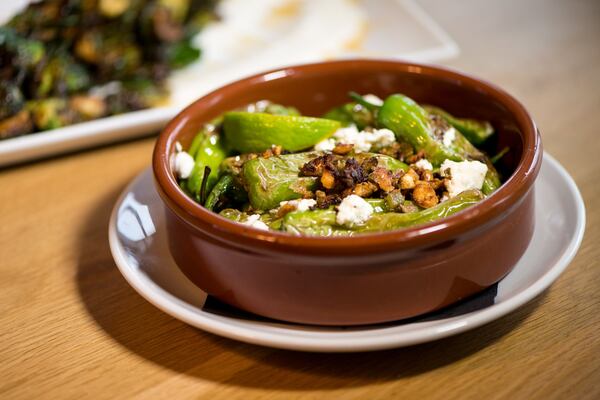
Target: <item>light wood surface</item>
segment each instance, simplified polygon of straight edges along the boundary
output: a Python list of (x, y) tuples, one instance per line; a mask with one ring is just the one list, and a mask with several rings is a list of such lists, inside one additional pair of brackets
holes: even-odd
[(600, 398), (600, 188), (600, 1), (463, 1), (425, 0), (420, 3), (460, 44), (462, 55), (447, 64), (493, 81), (513, 93), (530, 109), (542, 132), (545, 149), (557, 158), (576, 179), (587, 205), (587, 228), (582, 247), (570, 267), (548, 291), (519, 310), (482, 328), (451, 338), (408, 348), (366, 354), (324, 355), (288, 352), (248, 345), (204, 333), (174, 319), (149, 304), (129, 287), (113, 263), (106, 240), (109, 212), (123, 186), (149, 164), (153, 138), (88, 151), (0, 171), (0, 398), (14, 399), (41, 398), (200, 398), (204, 399), (379, 398), (501, 399)]

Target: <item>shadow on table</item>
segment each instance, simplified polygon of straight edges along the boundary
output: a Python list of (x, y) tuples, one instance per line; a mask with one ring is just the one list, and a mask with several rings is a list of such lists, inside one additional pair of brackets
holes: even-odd
[(433, 370), (467, 357), (492, 344), (523, 323), (542, 301), (543, 294), (516, 311), (487, 325), (453, 337), (405, 348), (367, 353), (339, 354), (306, 353), (272, 349), (241, 343), (200, 331), (165, 314), (146, 301), (131, 288), (120, 274), (111, 256), (107, 240), (108, 223), (111, 210), (118, 196), (120, 189), (98, 203), (95, 212), (83, 221), (80, 234), (78, 269), (76, 277), (80, 296), (87, 310), (99, 326), (118, 343), (139, 356), (168, 369), (199, 378), (232, 385), (273, 389), (313, 390), (365, 385), (390, 380), (396, 380)]

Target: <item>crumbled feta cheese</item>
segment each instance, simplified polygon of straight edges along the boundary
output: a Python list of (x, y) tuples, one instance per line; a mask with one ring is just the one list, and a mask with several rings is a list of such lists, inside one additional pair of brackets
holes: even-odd
[(336, 217), (337, 224), (351, 227), (353, 226), (362, 224), (368, 220), (373, 212), (373, 208), (369, 203), (359, 196), (353, 194), (344, 198), (338, 207), (338, 211)]
[(415, 164), (416, 167), (423, 170), (433, 170), (433, 167), (431, 163), (426, 159), (422, 159), (418, 161)]
[(176, 152), (178, 153), (182, 151), (183, 149), (183, 148), (180, 142), (178, 140), (175, 144)]
[(453, 126), (449, 128), (449, 129), (444, 132), (442, 141), (445, 146), (451, 146), (455, 139), (456, 135), (456, 131)]
[(478, 161), (467, 161), (457, 162), (449, 160), (445, 160), (440, 167), (440, 172), (442, 176), (446, 176), (450, 175), (450, 179), (445, 181), (449, 196), (453, 197), (466, 190), (473, 189), (481, 189), (483, 185), (488, 168), (486, 164)]
[(381, 98), (373, 94), (367, 94), (363, 96), (363, 99), (372, 104), (378, 106), (382, 106), (384, 102)]
[(269, 230), (269, 227), (264, 222), (260, 220), (260, 215), (258, 214), (255, 214), (248, 216), (247, 220), (241, 223), (243, 223), (243, 224), (257, 229), (264, 230)]
[(351, 126), (340, 128), (332, 135), (336, 143), (353, 144), (355, 152), (364, 152), (369, 151), (371, 147), (369, 143), (365, 141), (364, 135), (360, 133), (355, 125), (349, 125)]
[(319, 143), (315, 146), (315, 150), (322, 150), (320, 151), (332, 150), (336, 143), (349, 144), (354, 145), (354, 149), (357, 153), (370, 151), (373, 145), (377, 145), (381, 147), (387, 146), (391, 144), (395, 141), (395, 136), (391, 130), (387, 129), (378, 129), (371, 131), (358, 131), (355, 125), (350, 125), (350, 126), (338, 129), (333, 135), (333, 139), (328, 139)]
[(394, 134), (391, 130), (383, 128), (385, 129), (377, 129), (371, 133), (372, 137), (368, 138), (370, 139), (372, 146), (376, 144), (381, 147), (388, 146), (395, 142), (396, 139)]
[(280, 202), (280, 207), (286, 205), (290, 205), (294, 207), (298, 211), (307, 211), (312, 207), (316, 206), (317, 202), (313, 199), (300, 199), (296, 200), (284, 201)]
[(175, 157), (175, 171), (178, 178), (182, 179), (186, 179), (190, 176), (195, 164), (194, 158), (191, 155), (184, 151), (179, 151)]
[(318, 143), (313, 148), (317, 151), (332, 151), (336, 144), (334, 139), (329, 138), (322, 141)]

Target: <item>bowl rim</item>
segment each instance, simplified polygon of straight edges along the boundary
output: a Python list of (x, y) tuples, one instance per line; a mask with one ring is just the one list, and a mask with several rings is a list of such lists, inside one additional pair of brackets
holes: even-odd
[[(542, 146), (539, 132), (533, 119), (521, 103), (501, 88), (487, 81), (445, 67), (399, 60), (350, 59), (289, 66), (266, 71), (236, 81), (221, 87), (197, 99), (174, 117), (161, 132), (155, 144), (152, 161), (153, 172), (156, 186), (160, 195), (167, 207), (188, 224), (214, 239), (228, 242), (230, 245), (249, 248), (256, 251), (261, 249), (314, 251), (322, 253), (355, 253), (417, 247), (449, 240), (494, 220), (519, 202), (531, 188), (541, 166)], [(514, 117), (522, 133), (523, 147), (521, 158), (513, 174), (491, 195), (475, 205), (443, 219), (409, 228), (346, 237), (299, 236), (283, 232), (259, 230), (227, 219), (201, 206), (181, 190), (171, 169), (171, 155), (174, 150), (177, 134), (197, 111), (213, 106), (224, 97), (234, 95), (237, 91), (275, 79), (292, 79), (296, 76), (316, 74), (347, 70), (374, 69), (379, 68), (406, 73), (420, 74), (446, 80), (453, 80), (462, 85), (490, 96), (507, 108)]]

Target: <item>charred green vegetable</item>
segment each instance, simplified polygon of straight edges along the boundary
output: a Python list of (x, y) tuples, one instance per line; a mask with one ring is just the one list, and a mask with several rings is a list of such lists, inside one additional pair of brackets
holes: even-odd
[(437, 115), (442, 117), (451, 125), (460, 132), (474, 145), (482, 145), (489, 137), (493, 135), (494, 131), (492, 126), (489, 122), (466, 118), (457, 118), (440, 108), (432, 106), (424, 106), (424, 109), (431, 115)]
[(412, 213), (398, 213), (394, 212), (374, 213), (368, 221), (363, 225), (351, 228), (337, 224), (335, 210), (321, 210), (298, 212), (293, 212), (286, 215), (282, 223), (282, 229), (289, 233), (316, 236), (350, 236), (362, 233), (377, 232), (396, 230), (437, 220), (456, 213), (475, 204), (484, 198), (482, 193), (476, 190), (466, 191), (451, 199), (432, 208)]
[[(300, 116), (294, 108), (262, 101), (229, 112), (204, 127), (203, 131), (194, 138), (185, 154), (177, 153), (176, 171), (181, 187), (202, 205), (226, 218), (254, 229), (280, 231), (295, 235), (348, 236), (401, 229), (438, 220), (468, 208), (482, 200), (502, 183), (489, 157), (466, 138), (456, 126), (487, 127), (487, 122), (449, 117), (437, 111), (428, 111), (411, 99), (401, 94), (394, 94), (384, 100), (372, 95), (364, 97), (354, 93), (350, 97), (355, 101), (333, 109), (322, 118)], [(503, 155), (503, 150), (494, 160)]]
[(489, 194), (499, 187), (500, 181), (498, 173), (486, 155), (474, 146), (457, 130), (450, 126), (444, 125), (444, 118), (431, 119), (428, 113), (418, 104), (407, 96), (396, 94), (387, 98), (378, 113), (378, 123), (394, 132), (398, 138), (409, 143), (417, 150), (423, 152), (428, 160), (435, 166), (439, 166), (446, 160), (460, 161), (469, 160), (475, 160), (487, 163), (488, 171), (483, 189), (485, 194)]
[[(215, 19), (215, 0), (45, 0), (32, 3), (0, 29), (0, 100), (4, 101), (0, 109), (0, 138), (6, 138), (41, 130), (52, 129), (87, 120), (156, 106), (165, 102), (168, 92), (165, 81), (172, 69), (184, 67), (200, 57), (200, 50), (193, 45), (192, 38), (210, 21)], [(97, 98), (103, 105), (82, 104), (82, 100), (72, 101), (75, 96), (79, 98)], [(30, 112), (34, 118), (25, 118)], [(85, 110), (76, 107), (84, 105)]]

